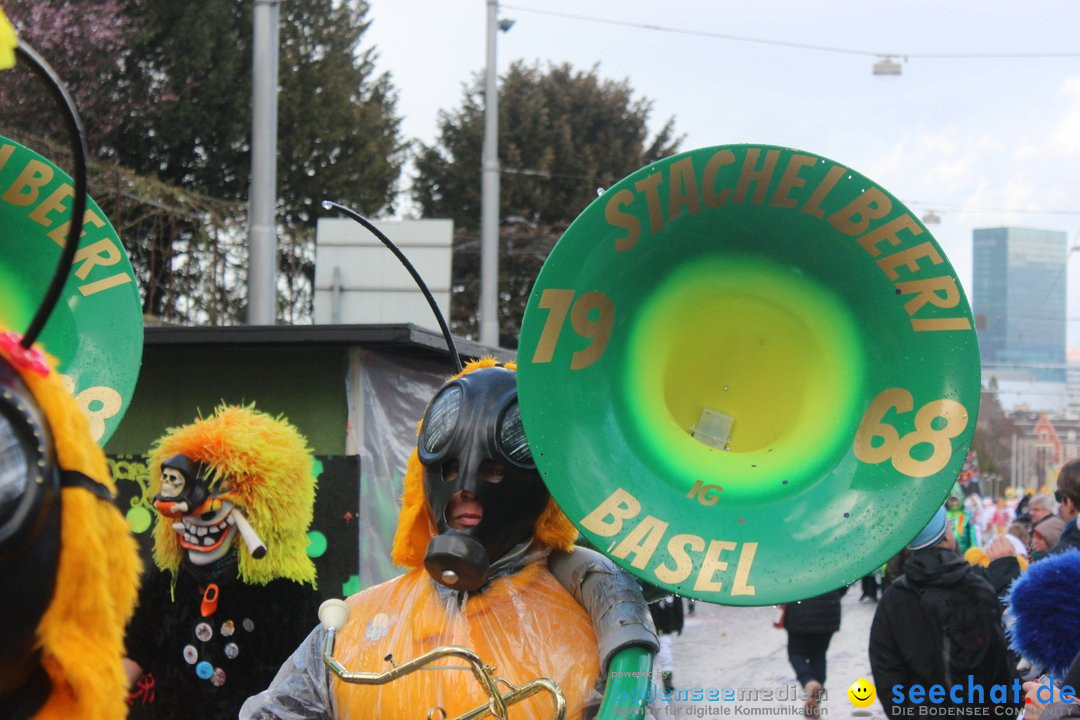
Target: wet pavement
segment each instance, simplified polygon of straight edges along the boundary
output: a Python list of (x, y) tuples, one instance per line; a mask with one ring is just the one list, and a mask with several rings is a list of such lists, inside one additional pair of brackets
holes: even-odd
[[(694, 616), (687, 616), (683, 633), (673, 639), (675, 695), (669, 700), (658, 698), (651, 706), (657, 720), (675, 718), (804, 717), (804, 696), (788, 660), (786, 649), (787, 633), (772, 626), (780, 613), (776, 607), (726, 607), (697, 602)], [(859, 602), (860, 590), (857, 583), (842, 597), (842, 628), (833, 636), (827, 655), (826, 697), (813, 717), (886, 719), (884, 711), (876, 700), (866, 709), (856, 708), (848, 698), (848, 688), (861, 678), (873, 682), (867, 652), (869, 632), (876, 604)]]

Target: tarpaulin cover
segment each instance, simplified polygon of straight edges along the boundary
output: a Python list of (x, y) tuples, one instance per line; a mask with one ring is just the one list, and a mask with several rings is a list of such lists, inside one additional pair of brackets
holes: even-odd
[(454, 370), (449, 362), (373, 352), (359, 348), (351, 351), (349, 372), (347, 377), (348, 423), (347, 453), (361, 456), (361, 473), (359, 515), (359, 581), (362, 588), (385, 581), (401, 572), (390, 561), (390, 551), (397, 522), (402, 483), (407, 459), (416, 446), (418, 424), (429, 401)]

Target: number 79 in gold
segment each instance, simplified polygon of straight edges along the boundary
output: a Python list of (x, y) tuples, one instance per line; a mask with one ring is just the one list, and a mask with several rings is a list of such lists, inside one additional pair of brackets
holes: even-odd
[(591, 340), (586, 347), (572, 354), (570, 370), (580, 370), (593, 364), (602, 356), (610, 340), (614, 322), (615, 310), (612, 300), (601, 292), (591, 291), (583, 293), (575, 301), (573, 289), (557, 289), (547, 288), (541, 295), (538, 306), (549, 311), (531, 362), (539, 364), (551, 362), (568, 314), (573, 329), (579, 336)]

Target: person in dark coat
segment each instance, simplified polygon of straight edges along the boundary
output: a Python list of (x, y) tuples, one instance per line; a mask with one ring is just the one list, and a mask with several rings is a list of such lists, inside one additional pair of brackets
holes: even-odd
[(1003, 610), (1006, 606), (1006, 600), (1010, 586), (1022, 573), (1027, 566), (1026, 558), (1022, 566), (1019, 551), (1023, 544), (1019, 545), (1005, 534), (998, 537), (985, 549), (990, 563), (986, 566), (986, 576), (1002, 604)]
[(886, 563), (883, 574), (880, 590), (881, 595), (898, 578), (903, 575), (903, 568), (910, 551), (905, 547)]
[(876, 570), (869, 573), (861, 579), (861, 592), (860, 601), (866, 600), (870, 602), (877, 602), (879, 591), (879, 585), (877, 577)]
[[(987, 579), (982, 568), (968, 564), (956, 552), (956, 539), (946, 519), (945, 508), (940, 508), (928, 525), (909, 544), (910, 554), (905, 565), (905, 574), (894, 582), (881, 598), (872, 623), (869, 644), (869, 657), (878, 697), (888, 717), (905, 714), (900, 707), (913, 714), (917, 712), (908, 691), (917, 683), (925, 689), (937, 684), (945, 688), (946, 695), (938, 708), (1001, 707), (990, 696), (991, 686), (998, 684), (1011, 686), (1013, 678), (1007, 659), (1007, 648), (1001, 624), (1001, 607), (993, 587)], [(965, 688), (963, 703), (956, 704), (948, 693), (951, 686), (960, 684)], [(983, 692), (968, 700), (966, 687), (970, 684), (983, 686)], [(1007, 701), (1014, 701), (1010, 691)]]
[(657, 633), (659, 641), (659, 651), (656, 658), (656, 664), (660, 671), (664, 690), (669, 693), (674, 690), (673, 678), (674, 670), (674, 659), (671, 647), (672, 635), (681, 634), (684, 624), (684, 613), (683, 600), (681, 596), (667, 596), (656, 602), (650, 604), (649, 608)]
[(783, 624), (788, 634), (787, 648), (789, 660), (803, 689), (806, 700), (806, 715), (811, 716), (818, 707), (822, 698), (826, 676), (826, 654), (833, 634), (839, 630), (841, 619), (840, 599), (847, 588), (829, 591), (822, 595), (787, 605)]
[(1075, 459), (1066, 463), (1060, 470), (1056, 484), (1055, 497), (1059, 504), (1059, 513), (1065, 525), (1058, 542), (1050, 551), (1049, 555), (1055, 555), (1071, 549), (1080, 549), (1080, 531), (1077, 527), (1077, 519), (1080, 514), (1080, 459)]

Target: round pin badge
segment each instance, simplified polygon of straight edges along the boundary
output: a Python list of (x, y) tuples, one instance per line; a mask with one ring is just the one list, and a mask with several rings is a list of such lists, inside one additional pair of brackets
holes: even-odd
[(229, 637), (233, 635), (235, 631), (235, 623), (230, 619), (222, 623), (220, 630), (220, 634), (224, 637)]
[(213, 636), (213, 631), (211, 627), (208, 623), (202, 622), (195, 626), (195, 635), (200, 641), (205, 642), (209, 641)]
[(228, 659), (235, 659), (239, 653), (239, 649), (237, 644), (233, 642), (225, 644), (224, 651), (225, 654)]
[(212, 665), (206, 661), (200, 661), (195, 667), (196, 676), (205, 681), (213, 675), (214, 670)]
[(365, 639), (373, 642), (381, 639), (386, 636), (389, 630), (389, 616), (385, 613), (377, 613), (370, 621), (365, 629)]
[(196, 663), (198, 659), (198, 654), (197, 650), (194, 646), (189, 644), (183, 648), (183, 656), (186, 663), (192, 665)]

